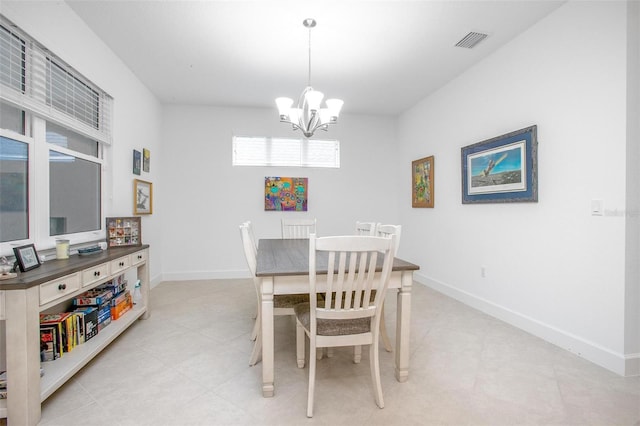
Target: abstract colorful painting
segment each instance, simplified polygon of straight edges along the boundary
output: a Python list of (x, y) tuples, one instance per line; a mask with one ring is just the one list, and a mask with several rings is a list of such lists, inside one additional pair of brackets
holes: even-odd
[(308, 191), (308, 178), (294, 177), (265, 177), (265, 211), (307, 211)]

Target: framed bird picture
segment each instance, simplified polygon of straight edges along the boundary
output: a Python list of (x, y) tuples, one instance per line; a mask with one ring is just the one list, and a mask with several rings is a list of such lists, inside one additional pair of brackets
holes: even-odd
[(538, 202), (537, 167), (537, 126), (528, 127), (461, 148), (462, 192), (462, 204), (478, 203)]

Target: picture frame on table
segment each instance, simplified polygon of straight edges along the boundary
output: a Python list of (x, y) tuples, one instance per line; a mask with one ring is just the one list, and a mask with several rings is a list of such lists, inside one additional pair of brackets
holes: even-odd
[(429, 156), (412, 162), (412, 208), (434, 208), (434, 156)]
[(13, 250), (18, 266), (21, 272), (25, 272), (39, 267), (41, 263), (36, 250), (34, 244), (29, 244), (22, 246), (18, 247), (14, 247)]
[(134, 189), (133, 198), (134, 208), (133, 210), (135, 215), (152, 214), (153, 212), (153, 184), (144, 180), (134, 179)]
[(462, 204), (486, 203), (537, 202), (538, 196), (537, 125), (528, 127), (461, 148), (462, 198)]
[(107, 248), (130, 246), (140, 246), (142, 243), (142, 238), (141, 217), (137, 216), (131, 217), (106, 217), (107, 243)]

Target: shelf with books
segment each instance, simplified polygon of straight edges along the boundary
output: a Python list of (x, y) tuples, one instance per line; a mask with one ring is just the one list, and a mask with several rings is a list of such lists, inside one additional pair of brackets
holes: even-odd
[(47, 398), (97, 355), (132, 324), (147, 311), (146, 307), (135, 307), (122, 315), (118, 320), (112, 322), (89, 341), (77, 346), (70, 352), (66, 353), (60, 358), (54, 361), (41, 363), (44, 369), (44, 374), (41, 378), (41, 402)]
[[(0, 399), (0, 418), (7, 417), (7, 424), (35, 425), (39, 422), (41, 414), (41, 402), (52, 394), (139, 318), (147, 318), (149, 314), (149, 278), (148, 245), (137, 247), (114, 248), (90, 258), (73, 256), (66, 260), (46, 262), (38, 269), (21, 274), (20, 279), (0, 281), (0, 290), (5, 290), (6, 304), (6, 316), (5, 321), (7, 333), (6, 351), (7, 367), (7, 399)], [(117, 320), (112, 321), (89, 340), (75, 346), (59, 358), (52, 361), (41, 362), (41, 335), (40, 314), (62, 312), (68, 308), (71, 301), (80, 294), (119, 276), (125, 272), (135, 274), (142, 286), (142, 300), (132, 310), (121, 309)], [(90, 268), (99, 268), (106, 264), (107, 276), (71, 292), (65, 292), (57, 299), (43, 302), (39, 296), (41, 288), (63, 277), (76, 275)], [(122, 258), (127, 260), (125, 267), (111, 268), (113, 261), (124, 262)], [(45, 375), (40, 377), (41, 365)], [(31, 391), (40, 388), (40, 393)]]

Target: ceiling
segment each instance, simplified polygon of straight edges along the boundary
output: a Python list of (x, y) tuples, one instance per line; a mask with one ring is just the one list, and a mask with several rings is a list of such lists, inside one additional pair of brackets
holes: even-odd
[[(163, 103), (270, 108), (275, 108), (274, 98), (284, 96), (296, 99), (307, 84), (309, 56), (308, 30), (301, 23), (306, 18), (316, 18), (317, 26), (311, 31), (311, 86), (325, 93), (326, 98), (336, 97), (344, 100), (343, 113), (398, 115), (505, 44), (561, 5), (563, 1), (546, 0), (472, 1), (373, 1), (355, 0), (227, 1), (155, 0), (136, 1), (88, 0), (66, 0), (66, 2), (156, 96)], [(472, 49), (454, 47), (456, 43), (471, 31), (489, 35)]]

